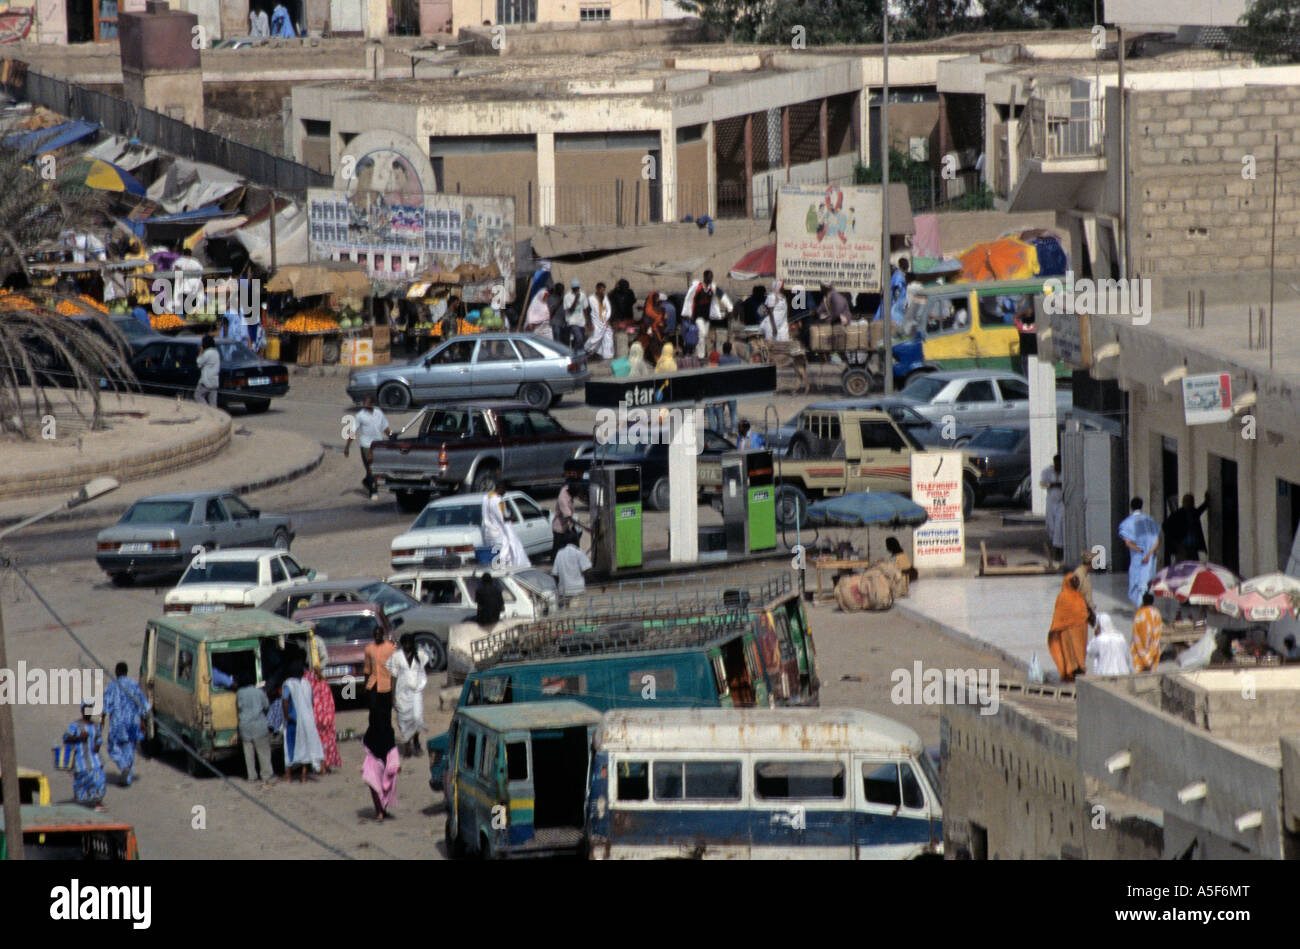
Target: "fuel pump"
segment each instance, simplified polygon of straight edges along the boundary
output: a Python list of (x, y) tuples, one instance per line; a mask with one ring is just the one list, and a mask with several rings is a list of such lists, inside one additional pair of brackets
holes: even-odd
[(594, 467), (590, 471), (589, 495), (593, 529), (592, 556), (594, 569), (607, 576), (625, 570), (642, 566), (643, 552), (642, 509), (640, 467), (622, 465)]
[(775, 508), (772, 452), (765, 450), (726, 452), (722, 457), (723, 518), (726, 533), (728, 554), (742, 554), (773, 550), (776, 546)]

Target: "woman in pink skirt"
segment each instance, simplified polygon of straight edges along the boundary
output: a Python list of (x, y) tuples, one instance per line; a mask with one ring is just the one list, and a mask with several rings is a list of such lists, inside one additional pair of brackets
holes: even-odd
[(395, 801), (397, 794), (396, 778), (401, 768), (401, 758), (397, 749), (394, 731), (391, 721), (391, 712), (387, 707), (380, 706), (371, 708), (369, 726), (364, 738), (365, 755), (362, 768), (363, 777), (369, 788), (376, 811), (376, 821), (382, 821), (389, 816), (388, 811)]

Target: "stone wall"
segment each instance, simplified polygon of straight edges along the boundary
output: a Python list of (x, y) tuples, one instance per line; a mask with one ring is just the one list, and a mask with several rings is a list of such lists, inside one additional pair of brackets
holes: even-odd
[[(1273, 85), (1191, 90), (1138, 90), (1130, 92), (1130, 234), (1133, 266), (1137, 274), (1158, 281), (1158, 302), (1168, 307), (1185, 301), (1186, 289), (1205, 289), (1209, 302), (1266, 298), (1270, 247), (1274, 135), (1280, 144), (1276, 262), (1279, 290), (1287, 296), (1286, 283), (1300, 272), (1300, 86)], [(1253, 179), (1242, 175), (1251, 171), (1247, 156), (1253, 156)]]

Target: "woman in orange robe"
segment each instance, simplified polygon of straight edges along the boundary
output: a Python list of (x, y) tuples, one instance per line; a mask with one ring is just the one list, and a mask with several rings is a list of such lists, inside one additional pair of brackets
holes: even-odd
[(1048, 647), (1063, 682), (1073, 682), (1076, 674), (1084, 671), (1087, 641), (1088, 608), (1087, 603), (1080, 591), (1078, 577), (1071, 573), (1063, 582), (1061, 591), (1057, 598), (1048, 638)]

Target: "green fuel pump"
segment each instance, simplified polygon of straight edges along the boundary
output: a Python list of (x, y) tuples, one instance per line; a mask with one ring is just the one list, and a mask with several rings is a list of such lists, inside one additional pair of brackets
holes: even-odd
[(775, 505), (772, 455), (769, 450), (727, 452), (722, 458), (723, 515), (729, 553), (744, 554), (774, 550), (776, 545)]
[(640, 468), (636, 466), (601, 466), (590, 470), (591, 507), (593, 514), (593, 566), (605, 576), (643, 565), (643, 531)]

